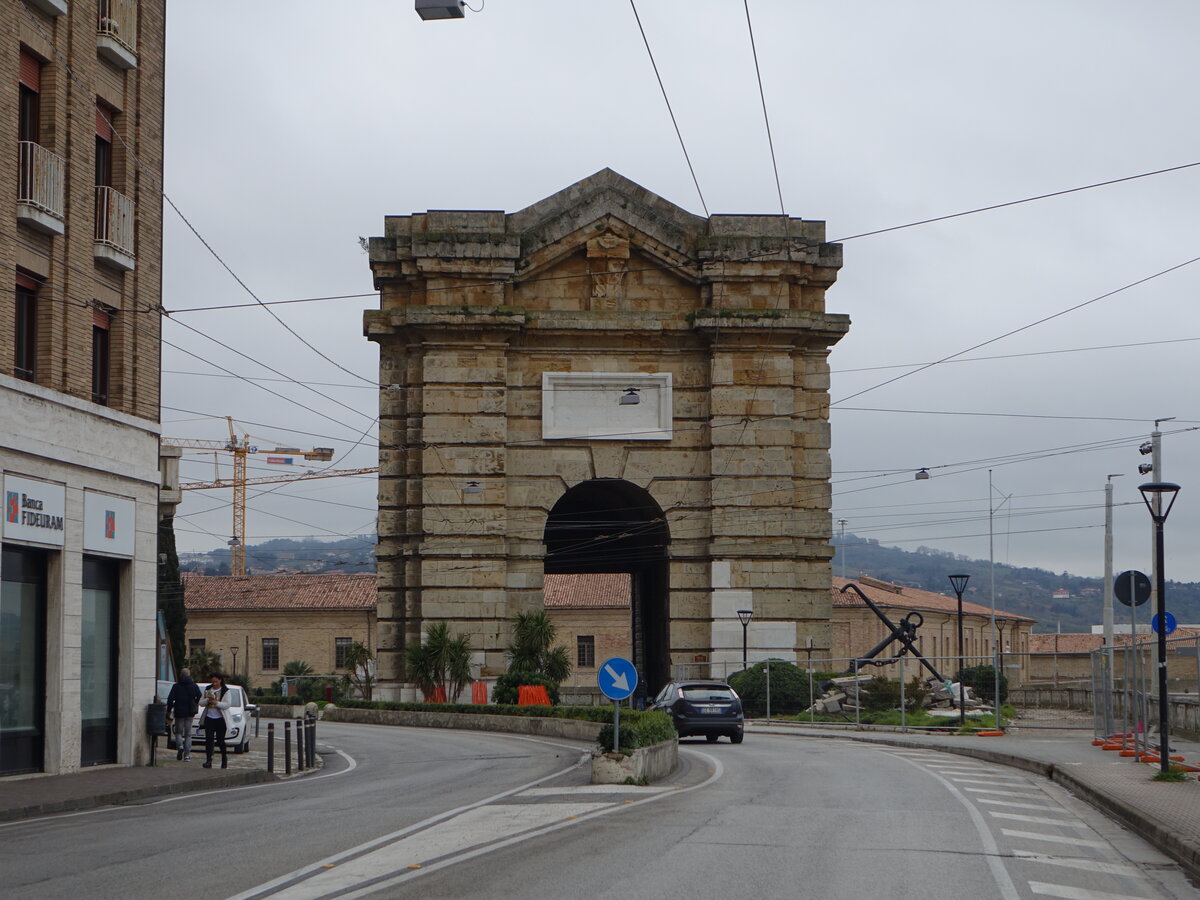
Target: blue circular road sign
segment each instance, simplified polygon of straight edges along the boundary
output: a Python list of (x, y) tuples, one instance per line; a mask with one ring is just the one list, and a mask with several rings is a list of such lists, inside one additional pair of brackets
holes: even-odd
[(1164, 612), (1161, 621), (1160, 616), (1156, 614), (1152, 619), (1151, 624), (1154, 631), (1165, 635), (1169, 635), (1175, 631), (1177, 626), (1176, 616), (1169, 612)]
[(638, 682), (637, 672), (632, 662), (624, 658), (617, 657), (606, 660), (599, 668), (597, 674), (597, 683), (602, 693), (608, 698), (614, 700), (622, 700), (628, 698), (634, 691)]

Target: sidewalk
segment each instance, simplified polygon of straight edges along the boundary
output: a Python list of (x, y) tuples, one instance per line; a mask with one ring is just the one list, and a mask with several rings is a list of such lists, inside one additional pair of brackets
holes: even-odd
[[(167, 750), (163, 740), (158, 745), (155, 766), (105, 766), (65, 775), (40, 775), (16, 776), (0, 779), (0, 823), (132, 803), (164, 796), (235, 787), (277, 780), (279, 775), (267, 773), (265, 738), (252, 740), (252, 750), (246, 754), (228, 754), (229, 769), (220, 769), (219, 754), (213, 769), (202, 769), (203, 749), (194, 753), (190, 762), (176, 761), (174, 751)], [(277, 755), (277, 767), (282, 774), (284, 761)], [(277, 754), (282, 754), (282, 746), (277, 746)]]
[[(1183, 783), (1152, 781), (1160, 766), (1137, 762), (1091, 744), (1092, 731), (1067, 731), (1013, 727), (1002, 737), (905, 733), (886, 731), (857, 731), (852, 728), (827, 729), (794, 723), (747, 724), (747, 732), (848, 739), (894, 746), (940, 750), (1023, 769), (1049, 778), (1143, 838), (1178, 863), (1194, 879), (1200, 880), (1200, 785), (1194, 773)], [(1171, 736), (1172, 755), (1183, 755), (1185, 764), (1200, 766), (1200, 743)]]

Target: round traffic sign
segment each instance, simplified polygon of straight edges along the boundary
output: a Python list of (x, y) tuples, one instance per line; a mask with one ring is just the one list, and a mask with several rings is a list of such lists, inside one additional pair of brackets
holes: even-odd
[(627, 659), (619, 657), (607, 659), (597, 671), (597, 680), (598, 686), (603, 694), (611, 700), (622, 700), (628, 698), (634, 691), (638, 681), (638, 674), (632, 662)]
[(1151, 585), (1149, 577), (1145, 573), (1135, 570), (1128, 570), (1117, 575), (1114, 579), (1114, 592), (1118, 600), (1126, 606), (1140, 606), (1147, 602), (1151, 593)]
[[(1169, 635), (1175, 631), (1177, 626), (1177, 622), (1175, 616), (1169, 612), (1162, 613), (1162, 618), (1157, 614), (1152, 617), (1151, 624), (1155, 633), (1161, 633), (1165, 635)], [(1165, 623), (1165, 628), (1159, 626)]]

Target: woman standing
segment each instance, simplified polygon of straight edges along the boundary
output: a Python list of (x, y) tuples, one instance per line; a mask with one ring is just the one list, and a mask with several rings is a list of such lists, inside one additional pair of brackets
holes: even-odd
[(227, 726), (224, 713), (231, 706), (227, 696), (229, 690), (220, 674), (212, 673), (211, 683), (204, 693), (199, 705), (204, 711), (202, 719), (205, 741), (206, 760), (202, 767), (212, 768), (214, 741), (219, 744), (222, 760), (221, 769), (227, 768), (227, 752), (225, 741)]

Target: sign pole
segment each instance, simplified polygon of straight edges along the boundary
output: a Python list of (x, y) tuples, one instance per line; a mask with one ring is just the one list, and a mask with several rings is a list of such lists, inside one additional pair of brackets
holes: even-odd
[(618, 753), (620, 752), (619, 747), (620, 736), (619, 732), (620, 722), (620, 712), (619, 701), (614, 700), (614, 752)]

